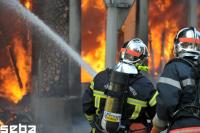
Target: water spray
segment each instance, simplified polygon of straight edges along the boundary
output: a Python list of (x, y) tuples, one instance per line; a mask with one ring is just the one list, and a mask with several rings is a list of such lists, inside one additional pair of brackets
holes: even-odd
[(11, 9), (17, 13), (19, 15), (23, 16), (25, 20), (31, 24), (36, 27), (42, 32), (50, 39), (55, 42), (55, 44), (61, 48), (63, 50), (73, 59), (82, 67), (93, 77), (96, 75), (96, 72), (82, 59), (80, 55), (76, 52), (66, 43), (62, 37), (61, 37), (48, 26), (40, 19), (35, 15), (20, 4), (18, 0), (0, 0), (0, 4), (2, 4), (10, 9)]

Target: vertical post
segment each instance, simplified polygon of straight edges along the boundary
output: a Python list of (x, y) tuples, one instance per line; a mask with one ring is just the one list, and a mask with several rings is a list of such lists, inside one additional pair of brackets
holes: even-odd
[[(81, 46), (81, 0), (70, 0), (69, 3), (70, 1), (69, 8), (70, 6), (69, 15), (69, 44), (76, 52), (80, 54)], [(77, 117), (81, 109), (78, 101), (80, 101), (81, 92), (80, 73), (80, 68), (78, 64), (71, 58), (69, 58), (69, 63), (68, 61), (69, 66), (68, 81), (70, 97), (73, 97), (72, 101), (70, 102), (72, 107), (72, 113), (74, 113)]]
[(107, 7), (107, 18), (106, 35), (106, 67), (107, 67), (111, 68), (116, 62), (116, 54), (118, 42), (118, 32), (128, 15), (128, 12), (131, 6), (134, 2), (136, 0), (104, 0), (105, 3)]
[(188, 14), (188, 25), (191, 26), (197, 27), (197, 10), (198, 6), (197, 8), (198, 2), (198, 0), (190, 0), (188, 1), (189, 3), (188, 2), (189, 6), (188, 11), (189, 9)]
[[(70, 0), (70, 4), (69, 21), (69, 44), (76, 52), (80, 54), (81, 44), (81, 33), (80, 29), (81, 15), (81, 0)], [(75, 96), (80, 95), (80, 68), (76, 62), (72, 59), (70, 57), (69, 62), (69, 83), (70, 95), (74, 95)]]
[(116, 7), (111, 7), (107, 8), (107, 24), (106, 41), (106, 67), (110, 67), (111, 69), (115, 63), (117, 46), (118, 30), (119, 29), (117, 23), (118, 12)]
[(137, 3), (137, 22), (136, 22), (137, 24), (136, 29), (137, 27), (136, 32), (136, 36), (140, 38), (144, 41), (145, 44), (148, 44), (148, 0), (138, 0)]

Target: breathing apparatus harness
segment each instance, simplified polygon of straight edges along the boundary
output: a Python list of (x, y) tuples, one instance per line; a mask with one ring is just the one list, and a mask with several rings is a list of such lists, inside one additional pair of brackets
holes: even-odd
[(182, 105), (174, 112), (172, 116), (173, 120), (172, 124), (177, 118), (179, 118), (178, 114), (182, 111), (188, 112), (192, 116), (197, 118), (200, 119), (200, 56), (199, 56), (197, 61), (196, 64), (193, 63), (185, 59), (181, 58), (176, 58), (170, 61), (169, 63), (173, 61), (183, 62), (183, 63), (188, 65), (188, 66), (192, 67), (193, 70), (195, 74), (195, 88), (194, 86), (195, 97), (194, 101), (190, 103)]
[[(112, 132), (125, 133), (129, 131), (129, 125), (125, 119), (122, 120), (122, 115), (125, 101), (126, 102), (127, 102), (128, 92), (128, 88), (130, 84), (142, 77), (143, 77), (141, 73), (130, 75), (125, 73), (114, 71), (113, 69), (109, 69), (109, 88), (104, 90), (104, 94), (107, 95), (107, 98), (104, 109), (104, 112), (98, 116), (96, 118), (94, 125), (96, 128), (98, 130), (103, 133), (103, 132), (107, 133), (108, 132)], [(148, 67), (147, 66), (143, 66), (139, 64), (135, 65), (135, 67), (140, 71), (147, 71), (148, 69)]]

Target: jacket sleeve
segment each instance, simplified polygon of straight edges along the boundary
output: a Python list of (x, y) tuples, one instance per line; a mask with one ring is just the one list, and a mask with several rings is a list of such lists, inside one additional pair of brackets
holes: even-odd
[(145, 100), (147, 103), (147, 107), (145, 109), (145, 116), (149, 119), (153, 119), (154, 115), (155, 117), (156, 109), (156, 105), (157, 103), (156, 98), (158, 94), (158, 93), (151, 81), (145, 76), (143, 76), (145, 77), (140, 80), (140, 86), (144, 89), (140, 89), (142, 90), (142, 93), (140, 94), (144, 94)]
[(156, 109), (156, 105), (157, 103), (156, 98), (158, 94), (158, 93), (154, 86), (150, 80), (146, 78), (145, 83), (146, 81), (146, 85), (145, 85), (147, 89), (146, 92), (148, 96), (147, 101), (148, 102), (147, 105), (148, 105), (146, 110), (146, 114), (148, 118), (153, 119), (154, 115), (155, 117)]
[(178, 104), (179, 99), (181, 91), (181, 86), (179, 80), (179, 75), (177, 71), (177, 64), (175, 63), (171, 63), (167, 65), (166, 65), (163, 71), (163, 72), (160, 77), (157, 84), (158, 94), (159, 92), (157, 99), (157, 110), (156, 110), (158, 118), (161, 120), (166, 121), (170, 121), (171, 119), (172, 114), (175, 112), (177, 104)]
[(82, 106), (83, 112), (86, 118), (89, 122), (92, 122), (94, 119), (96, 107), (95, 109), (94, 105), (93, 90), (94, 84), (93, 80), (85, 91), (82, 98)]
[(147, 113), (150, 119), (153, 119), (154, 115), (155, 117), (156, 110), (157, 100), (156, 99), (158, 95), (158, 91), (156, 89), (152, 89), (150, 100), (148, 101), (148, 105), (149, 105), (147, 109)]

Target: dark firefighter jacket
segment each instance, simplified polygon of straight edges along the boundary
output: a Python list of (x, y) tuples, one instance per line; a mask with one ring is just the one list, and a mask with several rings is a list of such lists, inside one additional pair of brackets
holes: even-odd
[(189, 108), (189, 111), (182, 108), (186, 105), (190, 104), (194, 101), (195, 97), (195, 85), (196, 79), (195, 72), (191, 66), (189, 66), (186, 62), (182, 61), (179, 59), (175, 59), (171, 61), (165, 66), (165, 67), (158, 82), (157, 87), (159, 95), (158, 94), (157, 101), (157, 114), (159, 118), (159, 119), (170, 122), (171, 124), (171, 128), (174, 129), (184, 127), (196, 126), (200, 126), (200, 119), (197, 118), (193, 116), (191, 112), (192, 108)]
[[(152, 119), (155, 114), (156, 97), (158, 94), (156, 90), (154, 88), (152, 84), (146, 77), (141, 74), (137, 75), (139, 76), (132, 77), (129, 83), (130, 84), (128, 88), (128, 96), (126, 104), (125, 103), (123, 112), (122, 117), (122, 124), (123, 122), (127, 128), (132, 122), (140, 122), (146, 124), (147, 117), (148, 119)], [(108, 89), (109, 84), (109, 80), (111, 69), (107, 69), (97, 74), (86, 91), (85, 92), (83, 96), (83, 111), (88, 121), (91, 122), (95, 120), (100, 117), (103, 112), (104, 107), (106, 98), (106, 96), (104, 93), (105, 90)]]

